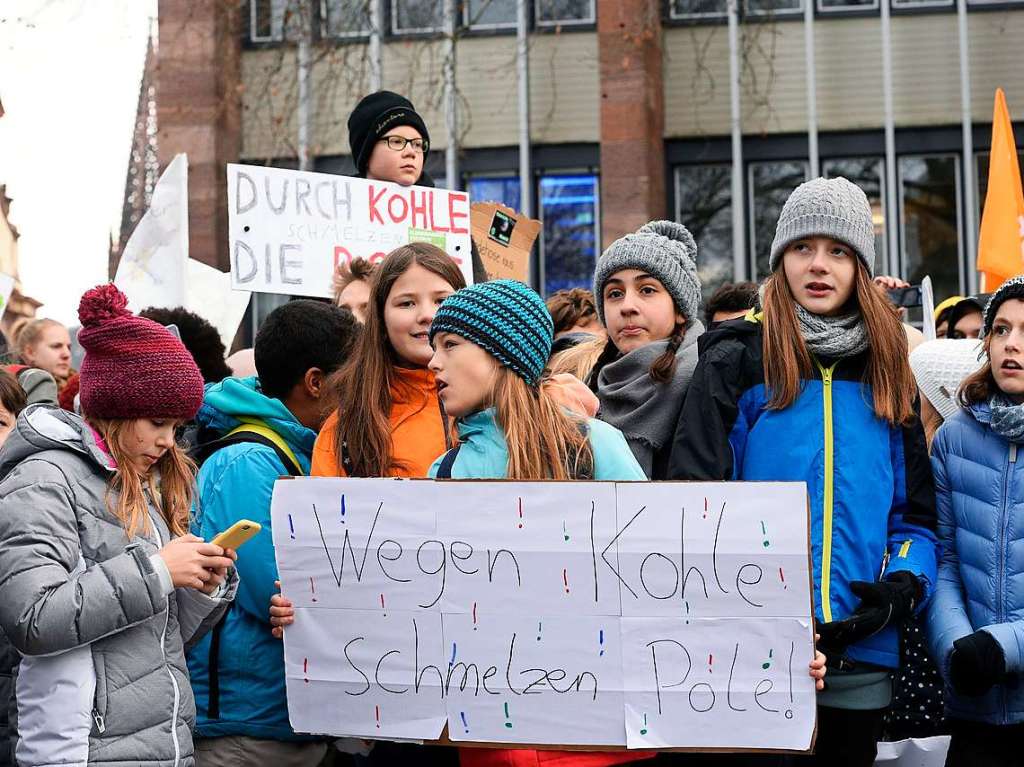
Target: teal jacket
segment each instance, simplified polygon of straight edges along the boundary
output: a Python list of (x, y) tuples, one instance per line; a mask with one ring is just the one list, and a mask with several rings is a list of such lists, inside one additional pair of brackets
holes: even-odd
[[(261, 532), (239, 549), (237, 567), (241, 582), (234, 606), (224, 618), (217, 661), (219, 676), (219, 715), (210, 717), (210, 635), (190, 650), (187, 659), (197, 706), (197, 728), (199, 737), (242, 735), (275, 740), (307, 740), (307, 736), (297, 736), (289, 726), (282, 642), (271, 635), (268, 614), (270, 598), (276, 591), (274, 583), (278, 576), (272, 539), (270, 508), (275, 479), (288, 473), (272, 448), (256, 443), (232, 444), (213, 453), (202, 466), (197, 479), (198, 487), (192, 531), (208, 541), (243, 517), (262, 524)], [(256, 377), (244, 379), (229, 378), (208, 387), (197, 419), (204, 434), (219, 438), (242, 423), (242, 418), (258, 418), (284, 438), (307, 474), (316, 433), (300, 424), (280, 400), (262, 394)]]
[[(508, 453), (505, 437), (495, 420), (495, 412), (492, 408), (469, 415), (457, 422), (460, 448), (451, 472), (452, 479), (503, 479), (507, 476)], [(624, 481), (647, 479), (621, 432), (617, 428), (596, 419), (588, 419), (588, 435), (594, 455), (594, 480)], [(431, 465), (429, 476), (435, 478), (443, 456)]]

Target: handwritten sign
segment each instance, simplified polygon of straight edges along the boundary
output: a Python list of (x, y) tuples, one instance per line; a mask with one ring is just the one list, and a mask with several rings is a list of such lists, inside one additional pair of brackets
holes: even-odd
[(335, 266), (359, 256), (374, 263), (399, 246), (414, 241), (429, 242), (444, 250), (458, 263), (468, 283), (472, 282), (469, 197), (466, 193), (325, 174), (266, 167), (228, 164), (229, 233), (232, 285), (238, 290), (329, 298)]
[(301, 478), (278, 481), (272, 507), (274, 542), (283, 591), (296, 605), (296, 621), (284, 634), (290, 720), (297, 731), (369, 738), (438, 739), (446, 724), (451, 741), (641, 748), (809, 749), (815, 725), (815, 692), (806, 667), (813, 656), (806, 492), (804, 484), (762, 483), (435, 482), (424, 480)]
[(477, 202), (471, 206), (472, 235), (489, 279), (511, 279), (528, 283), (531, 250), (541, 228), (541, 222), (524, 216), (505, 206), (492, 202)]

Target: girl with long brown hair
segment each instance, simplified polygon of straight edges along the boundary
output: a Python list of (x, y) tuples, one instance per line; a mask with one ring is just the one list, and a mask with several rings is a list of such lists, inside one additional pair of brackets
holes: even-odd
[(457, 264), (440, 249), (427, 243), (413, 243), (396, 248), (379, 264), (372, 278), (364, 332), (346, 365), (332, 379), (334, 411), (322, 427), (312, 454), (312, 475), (319, 476), (379, 477), (384, 476), (424, 477), (433, 460), (451, 446), (448, 418), (439, 400), (434, 374), (426, 368), (432, 354), (427, 334), (438, 306), (450, 295), (466, 285)]
[(828, 688), (818, 696), (818, 732), (816, 754), (808, 764), (871, 766), (885, 710), (891, 699), (891, 671), (899, 665), (898, 627), (927, 601), (936, 582), (935, 495), (922, 428), (915, 412), (916, 389), (907, 358), (907, 339), (895, 310), (870, 279), (875, 257), (872, 212), (864, 192), (845, 179), (818, 179), (800, 185), (783, 206), (770, 256), (771, 273), (763, 286), (763, 311), (713, 329), (702, 338), (700, 358), (676, 429), (668, 473), (671, 479), (805, 482), (810, 496), (811, 545), (817, 630), (830, 666)]
[(233, 552), (187, 534), (196, 468), (175, 441), (175, 429), (195, 416), (203, 399), (203, 380), (185, 346), (162, 326), (129, 313), (126, 298), (112, 284), (87, 291), (78, 310), (83, 327), (78, 337), (86, 351), (81, 374), (81, 403), (85, 418), (41, 404), (24, 409), (4, 447), (0, 470), (0, 574), (4, 597), (0, 606), (0, 628), (21, 655), (12, 705), (17, 709), (18, 734), (14, 749), (18, 764), (31, 767), (61, 763), (88, 765), (115, 762), (149, 765), (192, 762), (193, 746), (190, 725), (196, 714), (183, 648), (218, 621), (237, 591)]

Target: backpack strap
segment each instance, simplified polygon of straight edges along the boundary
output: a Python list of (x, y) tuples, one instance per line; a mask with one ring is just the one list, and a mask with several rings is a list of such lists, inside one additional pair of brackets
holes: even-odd
[(222, 448), (235, 444), (248, 443), (254, 443), (272, 448), (290, 476), (303, 476), (304, 472), (296, 456), (285, 440), (276, 432), (263, 423), (244, 423), (237, 427), (221, 438), (198, 446), (194, 452), (193, 458), (200, 466), (214, 453)]
[(452, 469), (459, 452), (461, 445), (457, 445), (446, 452), (442, 459), (435, 477), (437, 479), (452, 479)]
[(228, 603), (227, 609), (220, 619), (214, 626), (211, 632), (211, 639), (208, 656), (208, 670), (209, 668), (207, 719), (212, 720), (218, 720), (220, 716), (220, 694), (219, 661), (222, 632), (227, 622), (228, 613), (233, 605), (234, 601)]

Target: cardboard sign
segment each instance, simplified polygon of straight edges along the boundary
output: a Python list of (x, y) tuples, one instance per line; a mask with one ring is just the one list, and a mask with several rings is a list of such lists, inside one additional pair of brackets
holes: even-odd
[(533, 245), (541, 229), (541, 222), (527, 218), (507, 207), (493, 202), (473, 203), (471, 210), (472, 235), (489, 279), (514, 279), (529, 284), (530, 256)]
[(296, 605), (295, 622), (285, 632), (286, 680), (291, 724), (297, 731), (368, 738), (438, 739), (445, 727), (451, 742), (607, 748), (659, 748), (809, 750), (816, 718), (814, 685), (806, 670), (814, 654), (806, 487), (801, 483), (452, 482), (421, 480), (299, 478), (278, 480), (273, 497), (272, 530), (283, 593)]
[(459, 265), (468, 284), (472, 283), (469, 198), (467, 193), (390, 183), (343, 176), (266, 167), (227, 164), (229, 229), (232, 287), (237, 290), (330, 298), (335, 267), (358, 256), (376, 263), (398, 246), (415, 241), (429, 242), (446, 251)]

